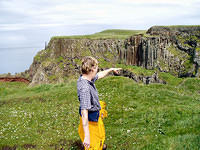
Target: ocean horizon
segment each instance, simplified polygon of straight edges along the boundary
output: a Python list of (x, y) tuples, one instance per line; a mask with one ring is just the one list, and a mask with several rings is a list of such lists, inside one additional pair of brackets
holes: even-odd
[(13, 75), (16, 73), (23, 72), (29, 68), (33, 61), (34, 57), (37, 53), (39, 51), (45, 48), (43, 47), (45, 46), (32, 47), (28, 47), (24, 46), (16, 47), (9, 46), (6, 48), (0, 48), (0, 68), (0, 74), (5, 74), (10, 73)]

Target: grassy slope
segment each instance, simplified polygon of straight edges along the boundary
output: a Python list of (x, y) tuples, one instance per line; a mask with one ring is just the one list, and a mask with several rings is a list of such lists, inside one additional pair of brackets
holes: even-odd
[[(89, 35), (82, 35), (66, 36), (55, 36), (50, 39), (125, 39), (133, 35), (142, 34), (146, 35), (144, 36), (150, 36), (146, 34), (146, 30), (133, 30), (117, 29), (108, 29), (110, 30), (105, 30), (100, 32)], [(168, 27), (172, 29), (181, 28), (183, 28), (200, 27), (200, 25), (172, 25), (170, 26), (156, 26), (159, 27)]]
[[(96, 82), (96, 86), (99, 93), (100, 100), (104, 100), (107, 104), (108, 118), (104, 120), (106, 131), (106, 141), (109, 150), (124, 149), (188, 149), (200, 149), (200, 98), (200, 80), (192, 78), (182, 79), (177, 78), (165, 73), (161, 73), (160, 77), (166, 80), (169, 84), (166, 85), (158, 84), (145, 85), (136, 83), (129, 78), (109, 76)], [(29, 88), (23, 83), (0, 83), (0, 147), (11, 147), (15, 146), (20, 149), (30, 148), (37, 149), (77, 149), (80, 140), (77, 132), (79, 121), (78, 109), (79, 105), (76, 89), (76, 80), (72, 80), (68, 84), (44, 85)], [(143, 69), (134, 68), (137, 72)]]
[(147, 31), (143, 30), (125, 30), (117, 29), (114, 29), (110, 30), (104, 30), (104, 31), (89, 35), (82, 35), (66, 36), (55, 36), (51, 38), (54, 39), (63, 39), (61, 38), (66, 39), (125, 39), (133, 35), (139, 34), (143, 34)]

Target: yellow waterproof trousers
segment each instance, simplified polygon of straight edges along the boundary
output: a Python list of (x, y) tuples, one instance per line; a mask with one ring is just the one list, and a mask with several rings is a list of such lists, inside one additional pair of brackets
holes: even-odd
[[(105, 128), (103, 122), (103, 120), (106, 116), (107, 118), (107, 111), (105, 110), (106, 104), (105, 102), (101, 101), (100, 102), (101, 110), (100, 110), (98, 122), (95, 122), (89, 121), (89, 125), (90, 141), (90, 148), (87, 150), (101, 150), (103, 149), (103, 145), (105, 140)], [(84, 132), (82, 122), (82, 118), (80, 115), (80, 122), (78, 130), (79, 135), (83, 144), (84, 141)], [(86, 150), (86, 148), (84, 149)]]

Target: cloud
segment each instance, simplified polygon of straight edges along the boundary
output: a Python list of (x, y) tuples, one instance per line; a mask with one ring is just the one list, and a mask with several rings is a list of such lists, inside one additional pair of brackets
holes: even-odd
[(17, 23), (15, 24), (1, 24), (0, 27), (0, 31), (7, 31), (5, 30), (9, 31), (20, 30), (24, 30), (32, 28), (41, 28), (56, 27), (63, 26), (66, 24), (57, 24), (59, 23), (55, 24), (50, 23), (40, 24), (42, 23), (38, 24), (29, 24), (23, 23), (19, 24), (21, 23)]
[[(2, 65), (7, 59), (11, 65), (2, 67), (0, 69), (1, 72), (13, 72), (13, 70), (17, 72), (24, 71), (22, 66), (28, 66), (32, 63), (32, 59), (37, 51), (44, 47), (45, 40), (46, 42), (53, 36), (65, 35), (90, 34), (107, 29), (147, 29), (154, 25), (166, 25), (189, 24), (200, 24), (199, 13), (200, 15), (200, 0), (72, 0), (49, 0), (0, 0), (0, 44), (1, 46), (0, 51), (0, 58), (6, 58), (6, 60), (0, 59)], [(1, 49), (1, 48), (12, 47), (33, 47), (33, 49)], [(19, 63), (18, 59), (23, 59), (23, 57), (29, 58)], [(24, 53), (24, 55), (18, 55), (17, 51), (21, 51), (20, 54)], [(15, 61), (17, 62), (11, 62), (10, 60)], [(10, 51), (16, 51), (14, 53)], [(13, 54), (13, 56), (9, 55)]]
[(197, 2), (199, 2), (199, 0), (189, 0), (191, 1), (185, 0), (161, 0), (163, 1), (159, 0), (138, 0), (140, 1), (136, 0), (119, 0), (117, 1), (121, 3), (132, 4), (143, 4), (141, 5), (146, 4), (148, 5), (153, 4), (162, 4), (167, 6), (172, 5), (180, 5), (184, 6), (183, 5), (187, 6), (191, 6), (193, 4)]
[[(162, 23), (164, 18), (168, 19), (176, 17), (193, 16), (193, 20), (199, 20), (198, 18), (194, 18), (195, 14), (199, 12), (198, 0), (161, 0), (163, 1), (155, 0), (142, 0), (138, 1), (134, 0), (112, 0), (108, 1), (102, 0), (103, 1), (91, 0), (77, 0), (71, 1), (67, 0), (59, 1), (54, 0), (50, 1), (45, 0), (37, 1), (31, 0), (27, 1), (23, 0), (4, 0), (0, 2), (0, 13), (4, 15), (0, 20), (1, 25), (0, 30), (8, 31), (11, 30), (21, 30), (29, 28), (29, 29), (41, 27), (47, 27), (75, 25), (98, 24), (106, 24), (115, 26), (128, 24), (130, 27), (131, 23), (133, 27), (138, 26), (145, 27), (147, 23), (154, 21)], [(177, 20), (174, 20), (174, 24), (176, 24)]]

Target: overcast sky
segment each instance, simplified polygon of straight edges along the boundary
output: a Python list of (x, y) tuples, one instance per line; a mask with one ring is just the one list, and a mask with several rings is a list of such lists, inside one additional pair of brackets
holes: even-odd
[(33, 58), (39, 50), (43, 49), (46, 41), (47, 43), (52, 36), (63, 35), (71, 35), (90, 34), (107, 29), (145, 29), (145, 30), (154, 25), (200, 25), (200, 0), (59, 0), (0, 0), (0, 74), (9, 72), (13, 74), (16, 72), (21, 72), (29, 68), (33, 60)]

